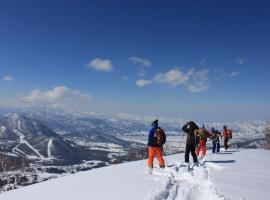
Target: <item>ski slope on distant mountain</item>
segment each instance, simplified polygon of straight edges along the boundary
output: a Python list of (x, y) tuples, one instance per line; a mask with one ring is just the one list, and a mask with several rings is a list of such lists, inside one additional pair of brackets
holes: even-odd
[(247, 200), (264, 199), (269, 199), (270, 175), (269, 164), (270, 166), (270, 151), (257, 149), (251, 150), (244, 150), (230, 150), (217, 155), (209, 153), (204, 166), (194, 167), (192, 171), (187, 171), (187, 168), (182, 166), (183, 162), (183, 154), (179, 154), (166, 157), (166, 161), (169, 166), (164, 169), (156, 168), (150, 173), (146, 166), (146, 161), (139, 161), (116, 165), (83, 172), (44, 182), (1, 194), (0, 200), (19, 200), (23, 199), (32, 200), (38, 199), (41, 200), (54, 199), (58, 198), (68, 200), (72, 200), (76, 199), (83, 200), (93, 199), (104, 200), (111, 199), (122, 200), (161, 200), (165, 199), (172, 200), (198, 200), (243, 199)]
[(19, 131), (18, 130), (14, 130), (14, 134), (15, 132), (19, 137), (20, 140), (19, 141), (20, 144), (25, 144), (37, 155), (42, 159), (44, 159), (44, 156), (40, 154), (38, 150), (36, 149), (31, 145), (29, 143), (26, 139), (25, 141), (25, 136)]
[(50, 138), (47, 146), (47, 150), (48, 158), (51, 159), (52, 157), (52, 150), (53, 144), (53, 140), (51, 137), (51, 140)]

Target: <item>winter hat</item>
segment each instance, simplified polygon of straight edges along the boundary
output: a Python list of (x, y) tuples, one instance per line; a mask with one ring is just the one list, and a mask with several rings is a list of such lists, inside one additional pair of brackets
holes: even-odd
[(214, 127), (211, 127), (211, 132), (214, 132)]
[(152, 126), (158, 126), (158, 119), (157, 119), (152, 122)]
[(201, 123), (200, 128), (205, 128), (205, 126), (206, 125), (202, 124)]

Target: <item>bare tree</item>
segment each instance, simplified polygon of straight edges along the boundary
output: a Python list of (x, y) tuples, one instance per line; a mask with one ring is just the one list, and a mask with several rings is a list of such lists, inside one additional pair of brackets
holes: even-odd
[(23, 161), (20, 170), (19, 168), (19, 172), (11, 175), (9, 175), (8, 180), (8, 185), (6, 189), (7, 191), (15, 189), (19, 186), (18, 185), (20, 182), (23, 176), (24, 177), (25, 175), (26, 165), (24, 161)]
[(0, 172), (6, 172), (8, 167), (8, 161), (7, 157), (1, 155), (0, 158)]
[(3, 189), (7, 191), (17, 188), (20, 183), (21, 183), (22, 177), (25, 177), (26, 167), (26, 162), (25, 160), (21, 160), (19, 161), (15, 159), (12, 159), (7, 156), (0, 154), (0, 166), (1, 178), (6, 181), (7, 184), (4, 187), (3, 185)]

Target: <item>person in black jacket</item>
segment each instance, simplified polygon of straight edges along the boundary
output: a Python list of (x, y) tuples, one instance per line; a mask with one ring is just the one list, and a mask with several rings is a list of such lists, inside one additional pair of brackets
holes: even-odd
[(195, 150), (196, 144), (194, 131), (200, 128), (192, 121), (188, 121), (182, 128), (182, 130), (186, 133), (187, 133), (186, 145), (185, 154), (185, 162), (188, 163), (189, 163), (189, 154), (190, 152), (193, 158), (194, 164), (198, 164), (197, 156), (196, 155)]

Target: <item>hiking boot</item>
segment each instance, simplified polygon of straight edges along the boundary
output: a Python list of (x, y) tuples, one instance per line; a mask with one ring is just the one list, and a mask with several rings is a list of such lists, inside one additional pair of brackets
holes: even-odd
[(147, 170), (149, 174), (152, 174), (153, 172), (153, 168), (148, 168), (148, 170)]

